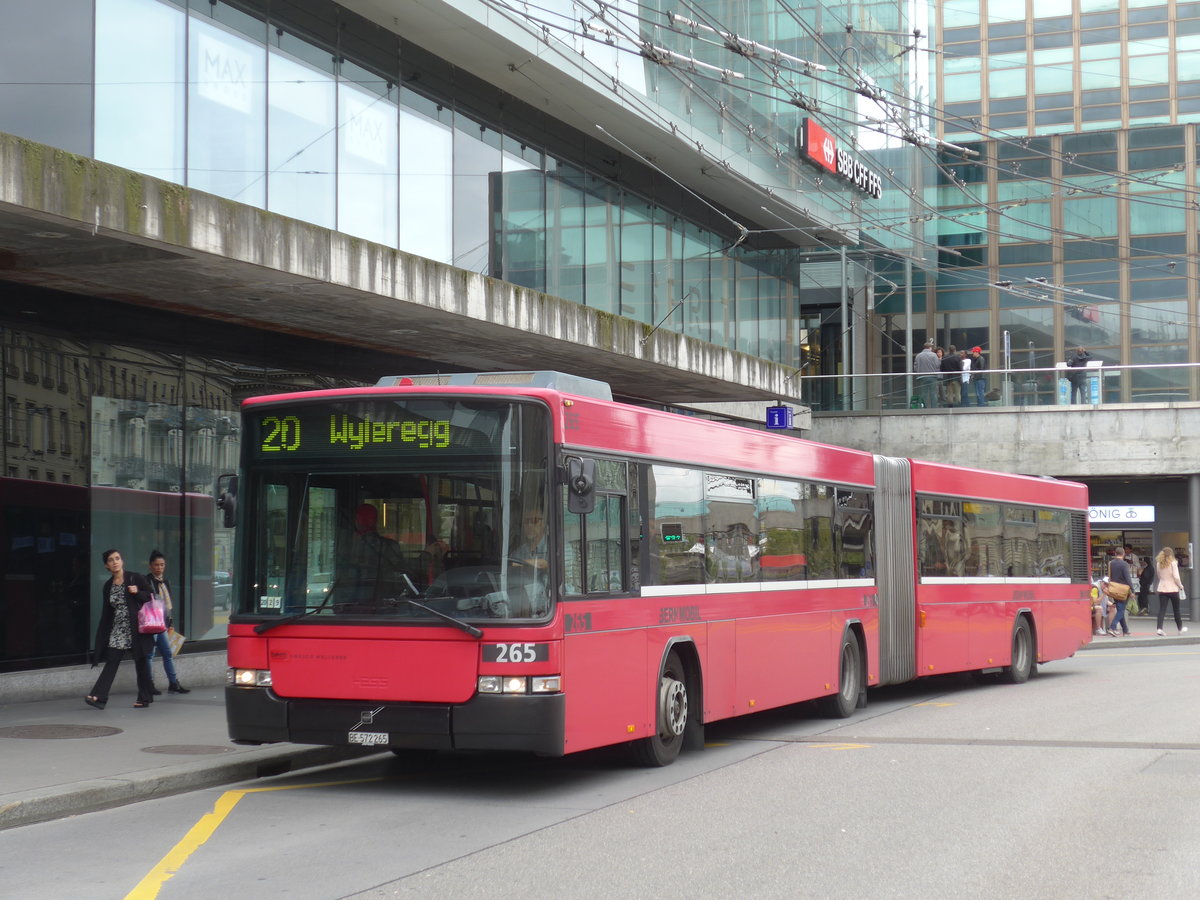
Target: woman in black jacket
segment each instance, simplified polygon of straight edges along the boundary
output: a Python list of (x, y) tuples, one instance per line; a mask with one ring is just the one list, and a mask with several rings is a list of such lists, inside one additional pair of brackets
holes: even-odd
[(102, 554), (103, 563), (112, 575), (104, 584), (102, 609), (96, 636), (94, 667), (103, 659), (104, 667), (91, 692), (84, 700), (88, 705), (101, 710), (107, 705), (109, 691), (121, 661), (131, 652), (135, 662), (138, 692), (134, 708), (146, 708), (152, 701), (152, 690), (146, 660), (154, 636), (138, 632), (138, 612), (142, 605), (152, 599), (152, 591), (149, 583), (143, 575), (125, 571), (121, 554), (118, 550), (110, 549)]

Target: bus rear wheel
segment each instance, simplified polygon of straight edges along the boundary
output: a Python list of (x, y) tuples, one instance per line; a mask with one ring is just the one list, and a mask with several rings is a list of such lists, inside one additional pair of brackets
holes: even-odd
[(1017, 619), (1013, 634), (1011, 664), (1003, 670), (1002, 679), (1006, 682), (1012, 684), (1020, 684), (1027, 681), (1034, 669), (1034, 650), (1032, 633), (1027, 619), (1023, 616)]
[(689, 702), (685, 671), (679, 657), (674, 651), (667, 656), (659, 681), (655, 704), (656, 712), (656, 727), (654, 735), (634, 742), (632, 746), (635, 760), (641, 765), (659, 767), (671, 764), (678, 756), (682, 747), (689, 720)]
[(848, 633), (844, 636), (839, 655), (839, 678), (838, 689), (836, 694), (818, 699), (818, 706), (822, 714), (830, 718), (848, 718), (857, 707), (860, 694), (863, 689), (860, 647), (853, 635)]

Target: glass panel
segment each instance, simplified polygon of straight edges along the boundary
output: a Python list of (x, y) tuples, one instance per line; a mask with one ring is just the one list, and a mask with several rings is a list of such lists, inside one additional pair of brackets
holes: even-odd
[(962, 577), (965, 558), (961, 501), (920, 498), (919, 503), (918, 535), (919, 573), (920, 577)]
[(500, 181), (503, 167), (499, 134), (458, 112), (455, 118), (454, 141), (454, 256), (453, 265), (484, 274), (490, 271), (491, 217), (494, 194), (493, 184)]
[(805, 554), (808, 561), (808, 578), (813, 579), (836, 579), (836, 555), (833, 534), (833, 522), (835, 507), (835, 489), (827, 484), (810, 485), (805, 499), (803, 511), (806, 540)]
[(760, 577), (765, 581), (784, 581), (805, 579), (807, 572), (807, 540), (803, 515), (803, 498), (806, 494), (806, 486), (798, 482), (767, 478), (758, 480), (756, 503), (761, 532), (759, 540), (761, 551), (759, 558)]
[(1094, 197), (1090, 198), (1068, 198), (1063, 205), (1063, 229), (1073, 236), (1080, 235), (1103, 237), (1117, 234), (1118, 224), (1116, 199), (1108, 197)]
[(1065, 511), (1040, 509), (1037, 513), (1037, 552), (1036, 567), (1032, 575), (1044, 577), (1068, 577), (1071, 571), (1070, 513)]
[(332, 75), (291, 59), (276, 50), (269, 53), (268, 116), (268, 207), (271, 211), (329, 228), (336, 225), (336, 146), (335, 85)]
[(1001, 509), (999, 504), (970, 501), (963, 503), (964, 527), (964, 537), (967, 550), (963, 573), (968, 577), (1001, 576), (1005, 574), (1005, 568), (1002, 549), (1002, 532)]
[(705, 525), (706, 563), (712, 583), (736, 583), (755, 582), (759, 580), (759, 563), (758, 524), (754, 494), (754, 479), (748, 477), (707, 473), (705, 477), (706, 516)]
[[(93, 41), (92, 26), (92, 3), (82, 3), (77, 0), (42, 0), (36, 3), (7, 2), (3, 6), (5, 27), (0, 32), (0, 126), (5, 132), (83, 155), (90, 155), (92, 150)], [(123, 14), (136, 17), (138, 9), (127, 9)], [(147, 76), (139, 72), (133, 80), (138, 83)], [(144, 40), (135, 27), (131, 34)]]
[(837, 509), (835, 521), (836, 548), (839, 573), (841, 578), (855, 578), (872, 577), (874, 571), (873, 494), (863, 491), (855, 491), (839, 488), (837, 492)]
[(368, 399), (264, 408), (249, 425), (253, 441), (242, 502), (250, 504), (253, 556), (247, 563), (255, 585), (238, 603), (243, 612), (273, 616), (298, 613), (329, 618), (393, 617), (510, 618), (540, 617), (550, 610), (549, 585), (556, 582), (546, 505), (551, 496), (544, 462), (548, 448), (548, 414), (536, 405), (477, 401)]
[(697, 470), (653, 465), (650, 469), (648, 483), (648, 500), (651, 520), (649, 536), (650, 569), (643, 583), (655, 585), (703, 584), (706, 580), (705, 569), (706, 553), (704, 527), (704, 474)]
[(961, 101), (976, 100), (980, 98), (980, 76), (974, 73), (969, 74), (953, 75), (944, 77), (942, 81), (943, 100), (948, 103)]
[(189, 31), (189, 78), (187, 131), (188, 185), (242, 203), (261, 207), (265, 206), (266, 180), (263, 175), (266, 170), (266, 47), (193, 16)]
[[(1132, 364), (1154, 366), (1152, 368), (1130, 370), (1131, 398), (1135, 402), (1180, 402), (1190, 400), (1189, 369), (1185, 364), (1188, 358), (1186, 340), (1173, 344), (1162, 343), (1150, 346), (1133, 347)], [(1152, 312), (1149, 321), (1142, 319), (1143, 314), (1140, 303), (1133, 314), (1143, 334), (1149, 332), (1156, 337), (1179, 336), (1184, 329), (1182, 316), (1167, 318), (1172, 314), (1164, 310), (1160, 320), (1162, 327), (1155, 333)], [(1156, 304), (1156, 306), (1171, 306), (1174, 304)], [(1176, 306), (1182, 310), (1183, 303)]]
[(1167, 55), (1156, 55), (1132, 57), (1128, 60), (1129, 72), (1129, 78), (1132, 84), (1139, 85), (1156, 82), (1167, 82), (1169, 75), (1168, 71), (1169, 59)]
[(1010, 336), (1012, 376), (1011, 387), (1011, 401), (1017, 405), (1052, 405), (1055, 401), (1055, 380), (1052, 373), (1032, 370), (1053, 368), (1058, 356), (1055, 351), (1054, 334), (1054, 310), (1052, 306), (1017, 309), (1002, 306), (1000, 312), (1000, 331), (1008, 331)]
[(113, 0), (96, 4), (95, 158), (175, 183), (184, 183), (184, 118), (185, 92), (184, 46), (185, 16), (181, 11), (153, 0)]
[(1100, 303), (1093, 305), (1072, 305), (1067, 307), (1064, 314), (1065, 344), (1070, 347), (1087, 346), (1094, 358), (1113, 363), (1119, 362), (1120, 318), (1120, 306), (1116, 303)]
[[(399, 111), (399, 250), (444, 263), (451, 263), (453, 259), (452, 204), (453, 200), (453, 129), (449, 123), (451, 113), (408, 92)], [(536, 227), (538, 211), (526, 208), (523, 215), (514, 214), (523, 225), (534, 224), (535, 232), (545, 229)], [(530, 203), (531, 199), (527, 192), (518, 188), (509, 203)], [(539, 271), (539, 279), (536, 287), (544, 287), (544, 276)], [(509, 275), (510, 282), (521, 268), (517, 265)]]
[(392, 247), (398, 243), (398, 187), (398, 110), (393, 98), (395, 88), (365, 69), (344, 63), (338, 83), (338, 202), (337, 227), (339, 231)]
[(1003, 551), (1005, 567), (1004, 571), (1007, 577), (1033, 577), (1039, 574), (1038, 533), (1037, 514), (1033, 508), (1005, 505), (1003, 509)]

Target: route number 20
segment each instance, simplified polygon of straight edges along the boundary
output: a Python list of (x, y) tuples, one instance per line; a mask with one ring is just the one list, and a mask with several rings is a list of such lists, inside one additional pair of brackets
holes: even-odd
[(262, 426), (267, 432), (262, 442), (262, 448), (263, 452), (278, 451), (294, 451), (300, 448), (301, 440), (301, 424), (299, 418), (295, 416), (286, 416), (282, 418), (267, 416), (262, 421)]

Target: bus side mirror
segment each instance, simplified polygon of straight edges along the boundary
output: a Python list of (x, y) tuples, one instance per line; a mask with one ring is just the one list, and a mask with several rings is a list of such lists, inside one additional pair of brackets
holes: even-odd
[[(237, 495), (238, 487), (238, 476), (229, 474), (218, 476), (217, 485), (218, 495), (216, 499), (216, 505), (223, 512), (222, 525), (228, 528), (235, 526), (236, 520)], [(221, 488), (224, 482), (226, 487)]]
[(595, 505), (595, 482), (596, 460), (589, 458), (567, 457), (568, 511), (573, 514), (591, 514)]

